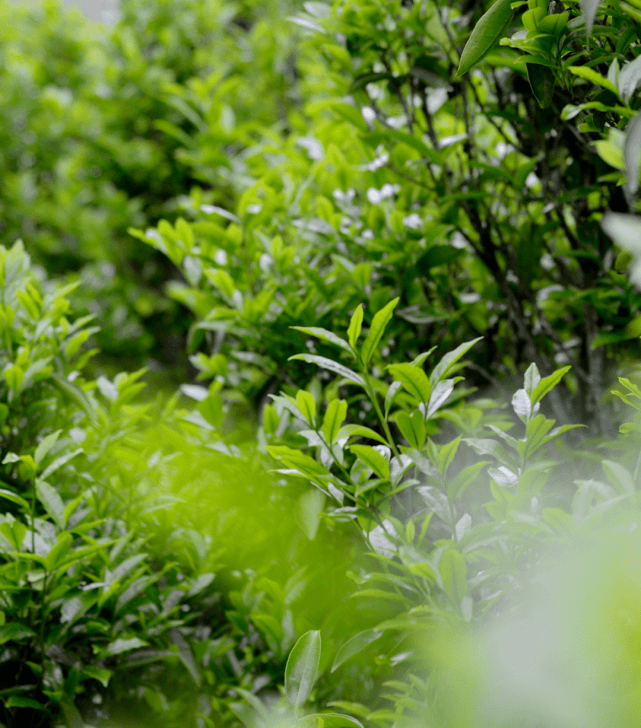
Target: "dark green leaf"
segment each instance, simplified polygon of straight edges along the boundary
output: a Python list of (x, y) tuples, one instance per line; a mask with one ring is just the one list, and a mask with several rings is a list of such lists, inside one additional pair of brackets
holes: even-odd
[(460, 61), (457, 76), (461, 76), (478, 64), (498, 39), (512, 18), (513, 12), (511, 6), (511, 0), (498, 0), (480, 19), (474, 28), (463, 50)]

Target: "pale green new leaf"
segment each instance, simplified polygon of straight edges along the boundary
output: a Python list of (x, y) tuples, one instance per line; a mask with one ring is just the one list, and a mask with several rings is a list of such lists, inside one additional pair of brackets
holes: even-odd
[(304, 704), (313, 688), (317, 677), (321, 651), (321, 640), (320, 631), (316, 630), (307, 632), (299, 638), (289, 656), (285, 671), (285, 692), (290, 704), (296, 708)]
[(567, 68), (571, 73), (579, 77), (589, 81), (595, 85), (602, 87), (613, 92), (618, 99), (619, 93), (615, 85), (605, 77), (587, 66), (574, 66)]
[(361, 303), (355, 310), (351, 318), (347, 333), (349, 344), (354, 351), (356, 351), (357, 342), (361, 332), (363, 317), (363, 307)]
[(389, 480), (390, 474), (390, 467), (387, 461), (377, 450), (370, 446), (364, 445), (353, 445), (349, 448), (357, 457), (357, 458), (373, 471), (379, 477), (385, 480)]
[(530, 395), (532, 404), (533, 406), (538, 402), (556, 386), (571, 368), (571, 366), (566, 366), (557, 370), (552, 374), (540, 380)]
[(37, 447), (34, 454), (34, 461), (38, 466), (46, 456), (57, 440), (63, 430), (57, 430), (44, 438)]
[(371, 327), (361, 350), (361, 358), (364, 365), (366, 366), (379, 343), (387, 326), (400, 299), (396, 298), (375, 314), (373, 318)]
[(65, 528), (64, 514), (65, 510), (64, 502), (56, 490), (49, 484), (43, 480), (39, 479), (36, 482), (36, 493), (38, 498), (44, 507), (46, 511), (53, 519), (60, 528)]
[(407, 363), (389, 365), (388, 369), (394, 378), (401, 383), (404, 388), (413, 396), (424, 403), (429, 402), (432, 390), (429, 379), (422, 369)]
[(332, 372), (342, 377), (348, 381), (361, 386), (365, 387), (365, 381), (360, 375), (348, 368), (328, 358), (316, 355), (308, 354), (298, 354), (289, 358), (289, 360), (302, 360), (306, 362), (315, 364), (321, 368)]
[(351, 354), (353, 353), (348, 343), (343, 339), (332, 332), (323, 328), (317, 327), (306, 327), (292, 326), (290, 328), (307, 334), (338, 346)]
[(384, 445), (388, 445), (387, 441), (384, 438), (371, 428), (361, 425), (351, 424), (342, 426), (336, 439), (339, 440), (353, 436), (366, 437), (377, 441)]
[(342, 664), (353, 656), (359, 653), (363, 650), (370, 644), (379, 639), (383, 634), (383, 630), (369, 629), (361, 632), (350, 638), (339, 650), (334, 660), (331, 670), (333, 672)]
[(454, 350), (445, 355), (435, 367), (430, 376), (430, 383), (433, 388), (440, 380), (445, 378), (452, 368), (477, 342), (482, 340), (483, 337), (479, 337), (471, 341), (467, 342), (460, 345)]
[(458, 78), (478, 64), (500, 36), (512, 17), (513, 13), (511, 6), (512, 0), (498, 0), (480, 19), (474, 28), (463, 50), (457, 73)]
[(305, 720), (321, 720), (323, 728), (363, 728), (363, 724), (355, 718), (343, 714), (333, 713), (319, 713), (306, 716)]
[(309, 424), (313, 426), (315, 422), (316, 410), (316, 402), (314, 397), (311, 393), (304, 390), (299, 390), (296, 395), (296, 403), (299, 410), (302, 415)]
[(339, 432), (347, 414), (347, 403), (345, 400), (333, 399), (328, 406), (324, 418), (322, 428), (322, 432), (325, 437), (327, 442), (331, 447), (338, 439)]

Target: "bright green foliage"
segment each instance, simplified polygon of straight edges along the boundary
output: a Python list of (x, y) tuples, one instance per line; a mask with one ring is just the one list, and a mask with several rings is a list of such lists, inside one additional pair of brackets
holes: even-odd
[[(493, 728), (521, 725), (637, 726), (639, 707), (639, 479), (638, 416), (611, 433), (610, 413), (641, 408), (637, 369), (628, 360), (639, 353), (639, 83), (638, 2), (534, 0), (523, 2), (251, 2), (125, 0), (116, 28), (101, 32), (51, 3), (29, 13), (1, 9), (3, 180), (0, 207), (10, 245), (0, 250), (0, 722), (6, 725), (135, 725), (249, 728), (414, 727)], [(196, 383), (185, 381), (169, 400), (141, 402), (148, 355), (169, 366), (181, 358), (184, 333)], [(60, 288), (29, 262), (23, 246), (52, 274), (81, 278), (79, 287)], [(136, 361), (130, 372), (112, 373), (113, 356), (128, 352)], [(92, 340), (103, 349), (90, 365)], [(621, 387), (608, 394), (615, 373)]]

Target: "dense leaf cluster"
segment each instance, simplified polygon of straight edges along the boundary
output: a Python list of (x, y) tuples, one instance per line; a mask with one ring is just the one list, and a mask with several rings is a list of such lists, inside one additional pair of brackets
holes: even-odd
[[(254, 727), (258, 728), (636, 726), (640, 705), (639, 452), (641, 389), (636, 379), (641, 313), (639, 286), (640, 11), (637, 0), (540, 0), (446, 3), (435, 0), (233, 3), (211, 0), (125, 1), (119, 22), (107, 32), (50, 2), (35, 10), (0, 8), (2, 166), (0, 280), (0, 725)], [(145, 362), (173, 379), (169, 395), (145, 396)], [(174, 369), (185, 348), (193, 373)]]

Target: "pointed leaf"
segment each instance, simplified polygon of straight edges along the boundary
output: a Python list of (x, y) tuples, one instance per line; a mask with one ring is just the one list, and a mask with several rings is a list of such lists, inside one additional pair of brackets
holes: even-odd
[(391, 407), (399, 390), (402, 386), (401, 381), (394, 381), (389, 387), (385, 396), (384, 405), (385, 418), (387, 419)]
[(580, 0), (579, 4), (582, 12), (585, 18), (587, 32), (588, 36), (592, 34), (593, 26), (597, 11), (602, 0)]
[(38, 466), (46, 456), (57, 440), (62, 431), (63, 430), (57, 430), (44, 438), (37, 447), (34, 454), (34, 461)]
[(498, 0), (480, 19), (474, 28), (463, 50), (456, 77), (460, 77), (480, 62), (496, 41), (512, 18), (513, 12), (511, 6), (511, 0)]
[(201, 678), (189, 645), (179, 630), (174, 628), (170, 630), (170, 634), (171, 638), (178, 649), (179, 658), (189, 673), (195, 684), (200, 686)]
[(374, 315), (368, 335), (362, 347), (361, 356), (363, 364), (367, 365), (371, 357), (378, 345), (398, 303), (400, 299), (396, 298), (389, 303)]
[(84, 452), (83, 448), (79, 448), (73, 451), (65, 453), (56, 459), (49, 465), (45, 468), (40, 477), (44, 480), (51, 474), (57, 470), (78, 455)]
[(483, 337), (479, 337), (471, 341), (467, 342), (460, 345), (454, 350), (445, 355), (436, 366), (432, 372), (430, 378), (430, 384), (434, 387), (441, 380), (445, 378), (452, 368), (477, 342), (482, 340)]
[(487, 461), (480, 461), (463, 469), (455, 478), (448, 483), (447, 488), (447, 495), (452, 501), (461, 496), (469, 486), (476, 479), (483, 467), (490, 463)]
[(626, 104), (629, 103), (630, 99), (641, 81), (641, 56), (638, 56), (637, 58), (624, 66), (620, 72), (618, 85), (620, 94)]
[(627, 181), (625, 186), (629, 198), (632, 199), (636, 196), (639, 186), (639, 160), (641, 149), (641, 110), (628, 124), (625, 130), (624, 155)]
[(527, 66), (527, 74), (531, 89), (540, 107), (545, 108), (549, 107), (553, 98), (555, 87), (555, 81), (554, 72), (549, 68), (542, 65), (529, 63)]
[(321, 368), (325, 369), (339, 375), (348, 381), (361, 386), (365, 387), (365, 382), (360, 375), (348, 368), (328, 358), (316, 355), (308, 354), (298, 354), (289, 358), (289, 360), (302, 360), (306, 362), (315, 364)]
[(571, 366), (567, 366), (557, 370), (552, 374), (540, 380), (534, 389), (531, 394), (531, 400), (533, 406), (538, 402), (556, 386), (567, 372), (571, 370)]
[(306, 716), (305, 720), (313, 719), (318, 719), (322, 721), (324, 728), (363, 728), (363, 724), (355, 718), (343, 714), (333, 713), (319, 713)]
[(343, 339), (332, 332), (320, 327), (306, 327), (292, 326), (290, 328), (315, 337), (338, 346), (345, 350), (351, 354), (352, 352), (348, 343)]
[(605, 77), (593, 69), (586, 66), (574, 66), (567, 68), (571, 73), (592, 83), (608, 90), (618, 97), (618, 90), (614, 84)]
[(388, 365), (388, 369), (394, 378), (401, 383), (404, 388), (415, 398), (425, 403), (429, 402), (432, 390), (429, 379), (422, 369), (407, 363)]
[(27, 511), (30, 511), (31, 506), (26, 500), (10, 491), (5, 489), (0, 489), (0, 498), (4, 498), (17, 504)]
[(290, 704), (296, 708), (304, 704), (313, 688), (317, 677), (321, 651), (321, 640), (320, 631), (308, 631), (299, 638), (289, 656), (285, 671), (285, 692)]
[(362, 425), (348, 424), (341, 427), (337, 439), (338, 440), (354, 436), (365, 437), (375, 440), (385, 445), (388, 445), (387, 441), (379, 434), (370, 428)]
[(316, 413), (316, 402), (314, 397), (311, 393), (304, 390), (299, 390), (296, 395), (296, 404), (301, 414), (310, 425), (314, 426)]
[(36, 480), (36, 493), (40, 501), (49, 515), (61, 529), (65, 527), (64, 516), (65, 507), (62, 499), (56, 490), (48, 483), (40, 479)]
[(379, 477), (385, 480), (389, 480), (390, 474), (390, 467), (388, 462), (377, 450), (370, 446), (364, 445), (353, 445), (349, 448), (357, 457), (357, 458), (373, 471)]
[(368, 629), (357, 634), (348, 640), (339, 650), (335, 658), (331, 671), (333, 672), (348, 659), (364, 650), (368, 645), (377, 640), (383, 635), (383, 631), (375, 629)]
[(333, 399), (328, 406), (323, 421), (322, 432), (327, 442), (331, 447), (338, 439), (339, 432), (347, 414), (347, 403), (345, 400)]
[(396, 423), (405, 439), (412, 448), (421, 449), (425, 443), (426, 431), (423, 415), (418, 410), (410, 414), (403, 412), (399, 412), (396, 416)]
[(363, 317), (363, 307), (361, 303), (355, 310), (351, 318), (347, 333), (349, 343), (353, 350), (356, 351), (357, 342), (361, 332)]

